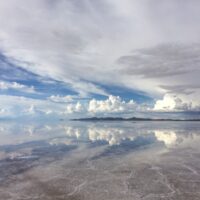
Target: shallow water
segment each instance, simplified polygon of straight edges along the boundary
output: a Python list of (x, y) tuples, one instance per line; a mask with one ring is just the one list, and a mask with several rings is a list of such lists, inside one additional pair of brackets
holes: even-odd
[(0, 199), (5, 200), (41, 199), (42, 200), (69, 200), (112, 200), (122, 199), (141, 200), (200, 200), (200, 122), (194, 122), (98, 122), (94, 123), (86, 122), (67, 122), (63, 121), (55, 122), (21, 122), (5, 121), (0, 123)]

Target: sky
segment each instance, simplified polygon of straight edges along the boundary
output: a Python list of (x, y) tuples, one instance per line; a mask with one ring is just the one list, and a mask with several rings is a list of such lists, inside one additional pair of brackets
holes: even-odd
[(0, 118), (21, 117), (54, 117), (67, 118), (91, 116), (167, 116), (175, 114), (182, 115), (197, 116), (200, 111), (200, 22), (200, 0), (194, 0), (105, 0), (8, 0), (0, 2)]

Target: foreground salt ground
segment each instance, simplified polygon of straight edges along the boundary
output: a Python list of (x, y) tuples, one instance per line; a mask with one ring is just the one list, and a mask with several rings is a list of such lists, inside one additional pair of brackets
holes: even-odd
[[(200, 199), (200, 123), (196, 123), (164, 122), (160, 123), (148, 122), (141, 122), (137, 123), (124, 123), (120, 124), (116, 123), (86, 124), (70, 124), (47, 125), (29, 124), (18, 129), (16, 127), (12, 129), (17, 124), (1, 124), (1, 135), (2, 137), (0, 149), (0, 199), (5, 200), (40, 199), (57, 200), (80, 200), (84, 199), (91, 200), (113, 199), (156, 200), (162, 199), (167, 200), (195, 200)], [(9, 140), (15, 135), (19, 135), (13, 141)], [(13, 133), (21, 130), (21, 134)]]

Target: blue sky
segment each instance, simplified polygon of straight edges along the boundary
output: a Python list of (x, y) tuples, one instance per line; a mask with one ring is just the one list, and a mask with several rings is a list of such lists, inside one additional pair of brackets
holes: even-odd
[(52, 116), (68, 118), (76, 116), (108, 116), (112, 115), (121, 116), (155, 116), (159, 114), (170, 117), (169, 113), (175, 113), (177, 116), (194, 113), (195, 118), (200, 109), (200, 81), (199, 77), (200, 71), (200, 31), (199, 24), (200, 16), (199, 9), (200, 3), (195, 0), (184, 2), (177, 0), (160, 1), (156, 0), (147, 1), (125, 0), (85, 0), (81, 1), (67, 0), (52, 1), (48, 0), (9, 0), (0, 2), (0, 111), (0, 118), (26, 116), (43, 116), (48, 117)]

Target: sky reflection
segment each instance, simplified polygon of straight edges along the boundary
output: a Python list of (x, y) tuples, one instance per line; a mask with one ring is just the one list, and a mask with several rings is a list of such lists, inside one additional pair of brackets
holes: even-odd
[(139, 122), (136, 123), (128, 122), (119, 123), (117, 122), (96, 123), (72, 122), (61, 122), (53, 124), (51, 123), (41, 123), (37, 122), (27, 123), (23, 125), (20, 123), (8, 121), (0, 123), (0, 132), (1, 140), (0, 142), (1, 148), (6, 145), (10, 145), (23, 144), (28, 142), (39, 141), (44, 141), (52, 145), (56, 145), (63, 144), (68, 145), (74, 143), (81, 146), (81, 143), (94, 143), (98, 145), (98, 142), (109, 146), (120, 145), (125, 142), (137, 141), (138, 138), (145, 138), (152, 141), (153, 139), (153, 143), (162, 143), (165, 147), (169, 148), (181, 144), (184, 140), (191, 141), (194, 137), (199, 138), (200, 129), (200, 124), (197, 122)]
[[(116, 195), (121, 195), (117, 193), (123, 187), (124, 194), (127, 198), (127, 187), (132, 193), (148, 194), (149, 190), (156, 195), (163, 194), (167, 199), (172, 187), (163, 177), (168, 176), (173, 177), (168, 181), (179, 181), (180, 190), (185, 191), (182, 185), (182, 180), (195, 179), (199, 172), (199, 163), (200, 123), (196, 122), (125, 122), (121, 123), (117, 122), (103, 122), (98, 123), (82, 122), (37, 122), (33, 122), (24, 124), (10, 121), (8, 122), (3, 121), (0, 125), (0, 187), (1, 193), (8, 193), (14, 195), (14, 200), (17, 185), (22, 184), (18, 199), (22, 199), (20, 194), (25, 194), (25, 192), (33, 189), (37, 192), (31, 193), (33, 198), (40, 188), (40, 184), (48, 185), (54, 191), (59, 191), (62, 189), (61, 193), (71, 196), (80, 192), (87, 194), (88, 190), (95, 196), (97, 192), (102, 191), (106, 182), (109, 193), (115, 191)], [(51, 190), (41, 191), (46, 195), (52, 197)], [(148, 186), (148, 191), (144, 190), (146, 183)], [(150, 189), (148, 182), (152, 182)], [(121, 185), (123, 180), (125, 185)], [(96, 186), (100, 189), (95, 190)], [(195, 186), (198, 187), (198, 181)], [(163, 189), (159, 190), (161, 185)], [(197, 187), (196, 191), (200, 191)]]

